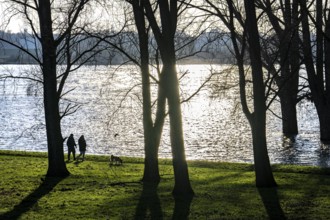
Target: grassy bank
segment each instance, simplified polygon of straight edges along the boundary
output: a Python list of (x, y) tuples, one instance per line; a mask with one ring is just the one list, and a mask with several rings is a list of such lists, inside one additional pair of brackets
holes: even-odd
[(293, 219), (328, 219), (330, 215), (330, 170), (313, 167), (278, 165), (274, 166), (274, 174), (279, 187), (275, 189), (257, 189), (254, 185), (254, 177), (253, 166), (249, 164), (215, 163), (199, 161), (189, 162), (189, 169), (191, 181), (196, 194), (192, 199), (175, 198), (170, 194), (173, 187), (173, 170), (169, 160), (161, 160), (160, 171), (162, 180), (157, 189), (151, 186), (143, 186), (140, 181), (143, 171), (142, 159), (130, 158), (124, 158), (123, 166), (110, 167), (108, 163), (108, 157), (87, 155), (87, 160), (81, 163), (69, 162), (67, 166), (72, 175), (63, 179), (48, 179), (44, 177), (47, 167), (46, 153), (28, 153), (22, 152), (0, 151), (0, 219), (135, 219), (183, 219), (188, 212), (190, 219), (278, 219), (282, 218)]

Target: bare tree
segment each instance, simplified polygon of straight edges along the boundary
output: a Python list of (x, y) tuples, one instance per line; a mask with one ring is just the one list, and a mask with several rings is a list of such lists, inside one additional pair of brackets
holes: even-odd
[[(270, 75), (268, 81), (268, 91), (273, 91), (275, 97), (271, 98), (279, 97), (282, 111), (282, 129), (285, 136), (295, 136), (298, 132), (296, 110), (298, 88), (299, 66), (300, 68), (299, 53), (299, 45), (298, 27), (299, 23), (298, 16), (298, 4), (294, 0), (291, 4), (286, 1), (281, 1), (281, 7), (278, 6), (279, 10), (274, 9), (276, 2), (264, 1), (257, 1), (258, 7), (264, 11), (269, 17), (269, 21), (265, 20), (265, 16), (259, 16), (259, 20), (258, 27), (267, 26), (261, 39), (261, 51), (263, 67), (267, 69)], [(213, 17), (218, 17), (228, 30), (234, 28), (236, 38), (241, 45), (242, 39), (244, 22), (244, 11), (240, 1), (230, 1), (208, 0), (201, 4), (191, 6), (196, 7)], [(234, 19), (233, 23), (230, 22), (229, 5), (232, 5)], [(233, 52), (237, 56), (232, 42), (230, 42), (230, 46)], [(272, 88), (275, 81), (277, 89)]]
[[(94, 1), (86, 0), (60, 2), (47, 0), (38, 1), (14, 0), (3, 1), (10, 6), (10, 9), (15, 9), (14, 12), (22, 16), (30, 29), (32, 33), (31, 38), (37, 46), (34, 54), (23, 45), (9, 39), (1, 38), (0, 41), (10, 44), (29, 56), (40, 66), (41, 77), (38, 80), (43, 84), (43, 96), (47, 138), (48, 154), (48, 167), (47, 176), (65, 176), (69, 175), (64, 159), (63, 144), (64, 140), (61, 131), (61, 120), (64, 116), (75, 112), (79, 106), (70, 104), (70, 103), (61, 107), (61, 98), (70, 91), (65, 91), (65, 83), (70, 73), (89, 61), (97, 54), (104, 49), (100, 44), (101, 41), (90, 40), (83, 32), (90, 24), (81, 19), (83, 14), (91, 7)], [(30, 79), (34, 79), (32, 76), (22, 78)]]
[[(203, 5), (198, 6), (199, 9), (210, 15), (217, 17), (226, 26), (230, 33), (232, 50), (235, 57), (238, 70), (239, 78), (240, 97), (242, 109), (249, 122), (252, 132), (253, 150), (256, 178), (256, 185), (259, 187), (270, 186), (277, 186), (273, 177), (268, 154), (266, 139), (266, 114), (267, 106), (266, 99), (267, 95), (266, 84), (263, 75), (261, 55), (260, 38), (258, 28), (254, 2), (246, 2), (242, 8), (242, 2), (229, 0), (225, 1), (217, 1), (205, 0)], [(248, 52), (252, 69), (252, 81), (248, 77), (250, 72), (246, 65), (246, 56)], [(252, 84), (252, 105), (248, 99), (248, 85)], [(193, 8), (197, 5), (191, 5)]]
[[(142, 1), (126, 1), (131, 4), (133, 23), (138, 33), (133, 32), (129, 23), (126, 27), (129, 31), (125, 31), (116, 38), (106, 42), (126, 57), (128, 62), (132, 62), (140, 68), (142, 81), (142, 94), (143, 116), (144, 138), (145, 162), (143, 178), (143, 182), (149, 182), (158, 183), (160, 180), (158, 164), (158, 153), (164, 124), (164, 120), (167, 115), (165, 90), (161, 84), (163, 75), (161, 58), (158, 44), (151, 29), (150, 24), (146, 18), (144, 5)], [(201, 45), (195, 51), (194, 43), (203, 31), (196, 27), (198, 34), (191, 36), (187, 35), (185, 31), (196, 19), (192, 19), (183, 25), (181, 30), (175, 32), (174, 41), (175, 46), (176, 60), (183, 60), (195, 55), (202, 51), (206, 45)], [(208, 77), (205, 82), (201, 84), (197, 91), (185, 98), (181, 98), (181, 103), (189, 100), (200, 91), (211, 77)], [(125, 13), (130, 21), (130, 10)], [(182, 75), (183, 78), (187, 72)], [(181, 22), (182, 17), (179, 18)]]
[(149, 39), (149, 33), (148, 28), (146, 25), (143, 5), (138, 1), (132, 1), (135, 22), (137, 29), (139, 38), (140, 58), (141, 62), (140, 66), (142, 78), (143, 113), (144, 138), (145, 148), (145, 165), (143, 179), (144, 182), (154, 182), (158, 183), (160, 180), (158, 164), (158, 152), (165, 116), (166, 99), (165, 95), (164, 90), (161, 86), (158, 86), (157, 104), (157, 111), (155, 121), (153, 121), (152, 116), (152, 106), (150, 88), (150, 72), (149, 67), (150, 63), (149, 46), (148, 47)]
[[(261, 45), (265, 45), (262, 49), (262, 56), (264, 65), (271, 74), (272, 74), (278, 88), (277, 93), (280, 99), (282, 118), (282, 128), (284, 136), (291, 137), (297, 135), (298, 131), (296, 107), (298, 100), (298, 87), (300, 64), (299, 38), (298, 29), (299, 25), (298, 4), (297, 0), (291, 0), (271, 1), (268, 0), (264, 1), (257, 1), (257, 6), (265, 12), (271, 25), (272, 30), (268, 31), (265, 37), (265, 42)], [(274, 39), (273, 41), (269, 41), (270, 38)], [(273, 49), (267, 49), (271, 47)]]
[[(175, 185), (173, 190), (173, 194), (178, 195), (182, 195), (193, 194), (189, 179), (188, 168), (185, 155), (182, 124), (181, 105), (179, 89), (179, 84), (176, 67), (176, 56), (175, 43), (174, 41), (177, 28), (177, 21), (179, 14), (182, 5), (178, 5), (178, 2), (174, 0), (169, 1), (159, 1), (155, 2), (145, 1), (137, 1), (132, 1), (135, 13), (135, 17), (138, 21), (137, 28), (141, 27), (140, 36), (146, 31), (141, 29), (144, 28), (142, 15), (145, 14), (152, 30), (158, 47), (162, 63), (162, 67), (160, 75), (159, 84), (161, 95), (160, 97), (163, 105), (166, 97), (168, 104), (170, 123), (170, 132), (171, 146), (173, 158), (173, 163), (175, 179)], [(156, 156), (157, 152), (154, 147), (147, 150), (153, 150), (152, 161), (156, 162)], [(144, 118), (144, 125), (151, 124), (150, 118)], [(141, 43), (146, 43), (145, 39), (139, 39), (143, 41)], [(148, 102), (145, 107), (149, 109)], [(145, 69), (147, 66), (145, 63)], [(158, 15), (160, 19), (158, 20)]]
[(299, 2), (302, 21), (302, 33), (303, 61), (305, 65), (308, 78), (309, 86), (311, 91), (312, 99), (315, 105), (319, 119), (320, 129), (320, 138), (322, 142), (327, 144), (330, 143), (330, 68), (330, 17), (330, 6), (328, 1), (317, 0), (310, 2), (300, 0)]
[(247, 34), (247, 40), (249, 44), (249, 52), (252, 71), (254, 113), (247, 115), (252, 129), (253, 147), (256, 178), (256, 183), (257, 187), (272, 187), (276, 185), (272, 172), (268, 155), (266, 137), (266, 110), (265, 87), (263, 76), (262, 64), (261, 55), (261, 50), (259, 40), (259, 33), (257, 23), (256, 13), (255, 6), (255, 1), (249, 1), (245, 0), (244, 3), (245, 7), (246, 19), (245, 29)]

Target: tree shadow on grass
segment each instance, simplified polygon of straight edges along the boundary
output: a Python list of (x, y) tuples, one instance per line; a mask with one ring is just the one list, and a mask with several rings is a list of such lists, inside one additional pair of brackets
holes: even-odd
[(188, 195), (190, 196), (174, 196), (175, 201), (175, 205), (172, 218), (174, 220), (183, 220), (188, 219), (188, 217), (190, 213), (190, 206), (193, 199), (193, 195)]
[(38, 199), (39, 200), (44, 196), (48, 194), (60, 181), (64, 179), (65, 178), (46, 177), (43, 181), (41, 185), (30, 194), (21, 201), (20, 204), (14, 206), (12, 210), (0, 215), (0, 219), (11, 219), (9, 220), (19, 219), (21, 215), (29, 211), (34, 205), (38, 203)]
[[(157, 184), (152, 184), (144, 183), (142, 192), (136, 209), (135, 216), (135, 220), (150, 219), (155, 219), (159, 220), (164, 219), (169, 219), (163, 215), (161, 204), (160, 200), (157, 193)], [(172, 219), (175, 220), (184, 220), (188, 218), (190, 211), (190, 206), (193, 198), (192, 194), (191, 196), (174, 196), (175, 204)]]
[(277, 188), (273, 187), (275, 188), (258, 188), (258, 191), (260, 195), (270, 220), (278, 220), (287, 219), (284, 213), (280, 204), (277, 192)]
[[(139, 202), (136, 209), (135, 218), (136, 220), (149, 219), (163, 219), (163, 215), (161, 207), (160, 200), (157, 193), (157, 184), (152, 184), (144, 183), (143, 186), (143, 190), (139, 199)], [(148, 213), (149, 210), (150, 215), (151, 216), (147, 217)]]

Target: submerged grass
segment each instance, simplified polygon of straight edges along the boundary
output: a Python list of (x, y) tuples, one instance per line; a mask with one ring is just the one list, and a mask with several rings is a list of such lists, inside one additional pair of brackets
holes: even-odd
[(174, 182), (172, 166), (170, 160), (160, 160), (160, 167), (161, 181), (158, 187), (142, 185), (140, 181), (143, 171), (143, 160), (138, 158), (125, 158), (122, 166), (109, 166), (108, 157), (87, 155), (87, 160), (80, 163), (68, 161), (67, 166), (72, 175), (64, 179), (46, 178), (47, 160), (45, 153), (33, 153), (6, 151), (0, 151), (0, 219), (185, 219), (187, 214), (189, 219), (328, 219), (330, 215), (330, 170), (313, 167), (282, 165), (277, 165), (273, 167), (275, 177), (279, 187), (268, 189), (257, 189), (254, 184), (254, 173), (252, 164), (224, 163), (219, 163), (200, 161), (189, 162), (190, 179), (196, 195), (192, 198), (173, 198), (171, 192)]

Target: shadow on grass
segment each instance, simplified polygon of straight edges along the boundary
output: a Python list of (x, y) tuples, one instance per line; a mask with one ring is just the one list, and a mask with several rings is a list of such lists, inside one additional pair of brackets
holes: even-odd
[[(143, 188), (138, 204), (136, 208), (135, 217), (136, 220), (149, 219), (155, 219), (159, 220), (163, 219), (167, 219), (167, 217), (163, 215), (161, 204), (160, 200), (157, 193), (157, 184), (148, 184), (144, 183)], [(184, 220), (188, 218), (190, 211), (190, 207), (193, 197), (194, 196), (189, 196), (185, 197), (181, 196), (174, 196), (175, 204), (172, 219), (175, 220)]]
[(21, 215), (29, 211), (32, 207), (36, 205), (41, 198), (49, 193), (60, 181), (64, 179), (65, 178), (46, 177), (43, 181), (41, 185), (30, 194), (21, 201), (20, 204), (14, 206), (14, 208), (10, 211), (1, 215), (0, 214), (0, 219), (8, 219), (12, 220), (15, 219), (19, 219)]
[(279, 201), (277, 192), (277, 188), (273, 187), (275, 188), (258, 188), (258, 191), (261, 197), (263, 203), (267, 212), (268, 216), (270, 220), (279, 220), (286, 219), (285, 213), (283, 211)]
[(157, 184), (150, 184), (144, 183), (143, 186), (143, 190), (139, 199), (139, 202), (136, 209), (135, 218), (137, 220), (141, 219), (146, 219), (149, 211), (150, 215), (149, 219), (163, 219), (163, 214), (162, 212), (160, 200), (157, 193)]
[(175, 206), (174, 208), (173, 215), (172, 219), (175, 220), (183, 220), (188, 219), (190, 211), (190, 206), (193, 199), (193, 198), (192, 194), (191, 196), (181, 197), (183, 196), (174, 196), (175, 202)]
[(74, 164), (77, 166), (85, 160), (77, 160), (79, 159), (75, 160)]

